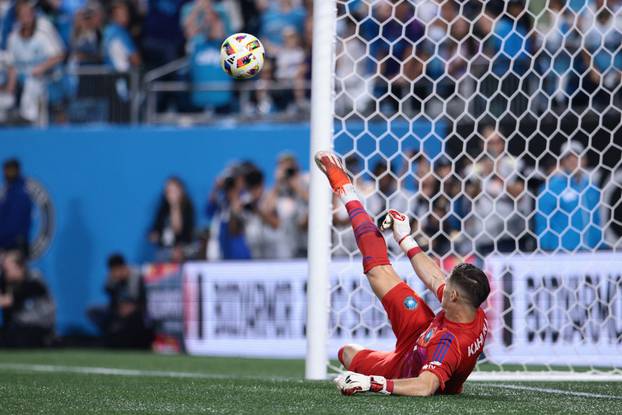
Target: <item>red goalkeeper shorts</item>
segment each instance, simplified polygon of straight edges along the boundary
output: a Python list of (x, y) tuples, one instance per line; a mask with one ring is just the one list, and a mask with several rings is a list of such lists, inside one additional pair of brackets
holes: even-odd
[(395, 350), (391, 352), (385, 352), (365, 349), (357, 353), (353, 359), (348, 370), (367, 375), (379, 375), (388, 378), (400, 378), (401, 368), (405, 355), (412, 351), (418, 338), (428, 327), (435, 315), (423, 299), (416, 294), (406, 283), (402, 282), (390, 290), (381, 300), (388, 317), (397, 340)]

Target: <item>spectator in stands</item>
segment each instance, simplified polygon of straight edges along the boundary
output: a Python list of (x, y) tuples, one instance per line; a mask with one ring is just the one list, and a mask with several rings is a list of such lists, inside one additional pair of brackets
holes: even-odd
[(583, 155), (585, 149), (578, 141), (572, 141), (565, 144), (562, 148), (560, 158), (560, 170), (551, 175), (539, 190), (535, 220), (535, 231), (539, 238), (539, 247), (545, 251), (595, 249), (601, 245), (602, 239), (600, 212), (600, 191), (593, 182), (590, 172), (586, 171), (585, 161)]
[(279, 157), (275, 172), (275, 185), (268, 195), (265, 206), (266, 212), (273, 214), (278, 218), (278, 240), (275, 252), (275, 257), (281, 259), (298, 257), (306, 255), (306, 240), (308, 220), (308, 186), (307, 179), (301, 172), (298, 162), (293, 154), (285, 153)]
[(341, 81), (336, 83), (337, 95), (335, 102), (335, 110), (339, 113), (349, 113), (353, 107), (360, 108), (365, 108), (369, 105), (373, 97), (369, 92), (370, 86), (365, 82), (361, 82), (361, 79), (365, 79), (370, 76), (372, 69), (371, 65), (357, 65), (357, 61), (365, 57), (366, 50), (366, 46), (360, 37), (356, 36), (357, 31), (357, 27), (354, 21), (347, 19), (337, 27), (338, 39), (336, 45), (335, 76)]
[(245, 189), (244, 177), (239, 166), (232, 166), (217, 180), (209, 197), (206, 211), (208, 219), (217, 227), (218, 243), (220, 250), (220, 256), (224, 259), (251, 259), (251, 251), (246, 240), (244, 209), (244, 204), (242, 200), (242, 194)]
[(539, 25), (536, 39), (541, 52), (536, 59), (536, 68), (538, 75), (544, 78), (543, 87), (546, 97), (542, 104), (545, 108), (550, 100), (556, 105), (561, 105), (567, 101), (567, 96), (577, 87), (578, 83), (576, 76), (572, 70), (573, 66), (573, 57), (581, 45), (581, 39), (575, 30), (575, 21), (576, 17), (570, 9), (565, 7), (565, 0), (551, 0), (546, 11), (546, 19), (542, 19)]
[[(529, 35), (532, 24), (530, 16), (525, 7), (524, 0), (511, 0), (503, 10), (507, 11), (498, 16), (493, 7), (482, 7), (483, 11), (476, 20), (475, 32), (477, 37), (482, 41), (482, 49), (486, 59), (483, 63), (492, 65), (490, 71), (498, 76), (503, 76), (509, 72), (522, 76), (529, 68), (530, 59), (528, 54), (532, 52), (531, 41)], [(510, 95), (515, 91), (509, 91), (515, 85), (508, 85), (504, 93)]]
[(180, 22), (180, 12), (183, 6), (191, 0), (147, 0), (147, 12), (142, 25), (142, 35), (141, 44), (145, 62), (147, 69), (151, 69), (168, 63), (183, 56), (184, 44), (184, 36)]
[(38, 0), (37, 4), (40, 13), (47, 17), (47, 18), (53, 25), (62, 40), (65, 47), (69, 46), (70, 39), (72, 30), (73, 20), (75, 13), (82, 5), (82, 1), (60, 0)]
[[(224, 25), (219, 15), (213, 7), (204, 5), (210, 3), (202, 0), (193, 7), (191, 14), (186, 18), (186, 35), (188, 39), (187, 48), (190, 55), (190, 75), (193, 85), (203, 85), (211, 83), (216, 83), (227, 86), (232, 84), (232, 80), (222, 69), (220, 59), (220, 47), (225, 36)], [(230, 89), (210, 91), (193, 91), (191, 95), (192, 105), (198, 109), (212, 111), (216, 113), (227, 113), (231, 111), (233, 95)], [(203, 23), (195, 25), (195, 20), (200, 18)]]
[(279, 222), (276, 212), (267, 210), (265, 205), (267, 193), (264, 185), (264, 174), (255, 166), (251, 163), (247, 162), (242, 164), (245, 185), (246, 191), (242, 198), (245, 227), (245, 237), (253, 259), (270, 259), (274, 258), (279, 237), (278, 230)]
[[(413, 221), (412, 225), (413, 233), (422, 245), (428, 247), (437, 253), (444, 254), (448, 248), (448, 240), (447, 236), (451, 230), (442, 224), (447, 222), (443, 220), (444, 217), (449, 210), (447, 200), (443, 197), (435, 197), (440, 194), (441, 183), (437, 177), (436, 173), (430, 171), (419, 179), (419, 189), (412, 203)], [(441, 231), (446, 233), (444, 236)]]
[(15, 105), (15, 98), (14, 94), (8, 91), (8, 72), (10, 67), (11, 59), (7, 51), (0, 49), (0, 123), (5, 123), (9, 121), (13, 109)]
[(221, 43), (226, 34), (233, 33), (231, 18), (224, 2), (215, 2), (211, 0), (195, 0), (184, 5), (181, 10), (180, 17), (185, 37), (187, 42), (191, 42), (195, 36), (204, 36), (210, 33), (214, 33), (212, 26), (217, 24), (218, 28)]
[(462, 240), (470, 239), (474, 241), (474, 248), (480, 255), (485, 256), (493, 252), (514, 252), (518, 247), (519, 241), (527, 227), (527, 222), (531, 204), (529, 200), (524, 193), (524, 182), (520, 176), (522, 167), (521, 163), (506, 152), (505, 140), (495, 128), (488, 126), (483, 129), (482, 134), (484, 138), (484, 150), (475, 163), (465, 169), (465, 174), (469, 182), (469, 189), (458, 204), (459, 216), (464, 219), (464, 234)]
[[(445, 255), (451, 247), (451, 241), (457, 236), (460, 225), (455, 213), (450, 199), (454, 196), (458, 185), (453, 175), (453, 164), (447, 157), (441, 156), (436, 159), (433, 165), (433, 170), (422, 178), (421, 197), (417, 199), (416, 209), (422, 212), (418, 218), (420, 230), (428, 241), (429, 247), (439, 255)], [(426, 167), (425, 163), (421, 167), (425, 173)]]
[(176, 262), (181, 261), (184, 257), (191, 256), (193, 248), (195, 223), (195, 212), (193, 204), (187, 193), (183, 182), (178, 177), (171, 177), (166, 181), (163, 192), (149, 235), (149, 240), (161, 249), (157, 256), (159, 260), (171, 260)]
[(459, 43), (468, 32), (468, 26), (463, 18), (459, 15), (460, 5), (454, 1), (445, 1), (439, 7), (440, 14), (429, 25), (425, 42), (420, 43), (424, 59), (429, 60), (425, 66), (425, 72), (432, 80), (437, 80), (438, 84), (436, 93), (445, 98), (453, 93), (456, 84), (445, 75), (449, 74), (457, 78), (466, 63), (460, 56), (464, 56), (464, 43), (459, 47)]
[(20, 103), (20, 117), (29, 122), (34, 122), (40, 117), (39, 109), (48, 84), (46, 77), (60, 75), (52, 73), (64, 59), (64, 48), (61, 40), (53, 26), (44, 17), (37, 17), (33, 4), (26, 0), (20, 0), (16, 5), (16, 11), (18, 26), (11, 34), (8, 41), (8, 51), (12, 62), (8, 72), (8, 80), (5, 87), (9, 93), (16, 94)]
[(26, 255), (28, 254), (29, 244), (29, 238), (31, 229), (32, 201), (27, 189), (26, 179), (22, 176), (19, 160), (15, 159), (10, 159), (5, 161), (3, 166), (5, 186), (0, 192), (0, 252), (4, 250), (18, 250)]
[(622, 69), (622, 52), (620, 48), (622, 41), (622, 31), (617, 18), (622, 17), (619, 9), (615, 16), (613, 8), (607, 1), (609, 7), (603, 7), (595, 12), (592, 24), (588, 27), (583, 41), (584, 49), (582, 54), (587, 70), (587, 76), (584, 80), (582, 85), (586, 93), (595, 95), (593, 102), (597, 109), (601, 109), (610, 104), (612, 100), (612, 95), (616, 94), (620, 85)]
[(0, 50), (5, 50), (8, 42), (8, 38), (14, 27), (16, 19), (15, 10), (15, 4), (14, 0), (0, 0)]
[(3, 324), (0, 330), (0, 347), (39, 347), (49, 345), (53, 339), (55, 320), (55, 306), (47, 287), (38, 272), (33, 271), (28, 268), (24, 255), (18, 251), (10, 251), (0, 256), (1, 265), (0, 280), (0, 308), (2, 312)]
[(262, 0), (258, 0), (257, 5), (261, 13), (261, 25), (260, 36), (268, 54), (276, 56), (279, 49), (284, 43), (283, 32), (283, 28), (289, 26), (297, 29), (299, 35), (302, 35), (306, 13), (305, 9), (301, 6), (295, 5), (293, 0), (278, 0), (274, 1)]
[[(373, 96), (379, 99), (381, 112), (393, 112), (397, 110), (397, 99), (401, 99), (409, 95), (410, 87), (407, 80), (402, 78), (402, 62), (408, 60), (413, 50), (413, 43), (418, 42), (423, 35), (423, 28), (419, 22), (412, 18), (414, 11), (413, 5), (409, 2), (401, 2), (395, 5), (388, 1), (378, 1), (373, 3), (372, 19), (363, 18), (356, 30), (356, 35), (367, 44), (362, 55), (374, 58), (366, 61), (367, 65), (366, 71), (382, 74), (384, 78), (376, 78), (373, 87)], [(357, 41), (348, 38), (347, 43), (357, 46)], [(359, 68), (359, 75), (364, 75)], [(387, 94), (391, 91), (395, 96)], [(392, 81), (387, 82), (385, 78)]]
[(288, 102), (283, 100), (283, 95), (278, 91), (270, 90), (269, 88), (275, 81), (275, 59), (266, 56), (264, 60), (264, 66), (259, 75), (258, 86), (253, 95), (255, 107), (247, 106), (245, 102), (241, 102), (241, 106), (244, 111), (251, 113), (256, 112), (263, 115), (270, 114), (278, 110), (281, 110), (287, 107)]
[(369, 212), (373, 215), (379, 217), (390, 208), (403, 212), (412, 212), (413, 208), (412, 204), (413, 200), (413, 195), (408, 191), (402, 188), (398, 187), (398, 182), (396, 179), (396, 174), (389, 162), (382, 160), (377, 162), (372, 171), (373, 175), (376, 179), (378, 184), (378, 190), (368, 200), (368, 204)]
[(103, 9), (99, 3), (95, 1), (90, 1), (81, 9), (76, 12), (70, 43), (71, 53), (70, 58), (70, 62), (79, 66), (86, 65), (94, 65), (102, 63), (102, 33), (104, 17)]
[(104, 31), (103, 38), (103, 48), (104, 62), (119, 72), (126, 72), (133, 68), (137, 68), (141, 63), (141, 58), (139, 54), (138, 49), (128, 30), (130, 23), (130, 15), (128, 5), (123, 1), (116, 1), (111, 5), (110, 20)]
[[(507, 153), (505, 138), (501, 136), (500, 132), (492, 126), (485, 126), (481, 131), (481, 135), (484, 140), (484, 150), (481, 155), (474, 164), (470, 165), (465, 168), (465, 173), (467, 177), (473, 175), (486, 179), (493, 178), (497, 178), (502, 181), (522, 171), (524, 167), (522, 161)], [(494, 172), (495, 176), (491, 176)]]
[(116, 253), (109, 256), (107, 262), (108, 274), (104, 288), (109, 300), (107, 305), (91, 307), (87, 312), (88, 317), (99, 329), (103, 335), (104, 345), (110, 347), (133, 348), (149, 348), (152, 338), (152, 333), (146, 322), (146, 303), (144, 281), (139, 271), (127, 264), (125, 258), (120, 254)]
[[(390, 162), (383, 160), (379, 160), (375, 165), (372, 171), (373, 177), (377, 180), (378, 186), (377, 191), (372, 184), (372, 189), (367, 191), (371, 193), (366, 199), (366, 207), (369, 213), (377, 219), (382, 218), (388, 209), (395, 209), (404, 212), (413, 212), (415, 199), (413, 193), (405, 188), (402, 182), (398, 182), (397, 177), (396, 169), (394, 169)], [(400, 248), (394, 241), (388, 240), (388, 246), (390, 251), (394, 253), (400, 253)], [(360, 187), (366, 186), (359, 182)]]
[(259, 33), (261, 17), (261, 14), (258, 9), (256, 0), (238, 0), (239, 8), (243, 24), (242, 31), (246, 33)]
[(411, 149), (404, 152), (405, 157), (397, 171), (397, 177), (401, 179), (401, 187), (413, 192), (418, 190), (420, 180), (430, 172), (431, 166), (430, 162), (425, 155), (425, 154), (415, 149)]
[(305, 75), (305, 53), (301, 45), (301, 39), (297, 31), (292, 27), (283, 28), (283, 45), (276, 57), (276, 65), (275, 74), (277, 81), (292, 84), (293, 88), (282, 92), (288, 95), (287, 101), (291, 102), (293, 97), (294, 104), (301, 108), (307, 107), (304, 87)]

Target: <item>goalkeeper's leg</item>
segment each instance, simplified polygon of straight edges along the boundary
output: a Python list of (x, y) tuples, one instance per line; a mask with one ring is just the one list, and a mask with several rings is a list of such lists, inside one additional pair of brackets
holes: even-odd
[(395, 352), (383, 352), (366, 349), (359, 345), (349, 344), (339, 350), (339, 359), (346, 368), (368, 374), (378, 374), (392, 377), (401, 360), (401, 355), (411, 350), (419, 334), (427, 328), (434, 315), (427, 305), (395, 272), (388, 258), (386, 242), (376, 226), (364, 209), (346, 172), (337, 156), (331, 153), (321, 151), (314, 156), (318, 166), (326, 175), (333, 190), (345, 205), (349, 215), (358, 247), (363, 257), (363, 267), (372, 289), (381, 302), (386, 311), (397, 339)]
[(326, 175), (333, 190), (345, 205), (350, 218), (357, 245), (363, 257), (363, 267), (373, 291), (380, 300), (394, 287), (403, 282), (394, 270), (388, 258), (386, 242), (375, 224), (365, 210), (357, 194), (351, 181), (337, 156), (329, 152), (320, 151), (315, 156), (315, 160), (318, 166)]

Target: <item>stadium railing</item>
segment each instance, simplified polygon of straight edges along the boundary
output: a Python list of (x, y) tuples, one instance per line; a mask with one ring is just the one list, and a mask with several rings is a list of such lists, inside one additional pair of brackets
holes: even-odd
[[(171, 79), (175, 74), (188, 70), (190, 65), (189, 59), (182, 58), (145, 73), (143, 78), (141, 91), (142, 95), (143, 121), (148, 124), (176, 123), (191, 124), (212, 122), (224, 117), (229, 120), (245, 122), (252, 121), (278, 121), (283, 122), (308, 120), (308, 112), (304, 108), (300, 111), (279, 111), (264, 113), (253, 111), (249, 107), (253, 100), (252, 95), (258, 91), (275, 92), (292, 90), (296, 88), (303, 88), (307, 93), (311, 88), (310, 82), (278, 81), (265, 81), (260, 79), (252, 81), (235, 83), (219, 81), (196, 83), (190, 81)], [(195, 92), (223, 92), (230, 91), (235, 93), (231, 103), (238, 106), (223, 114), (216, 114), (212, 111), (196, 111), (197, 109), (186, 111), (179, 107), (172, 111), (167, 107), (162, 108), (161, 100), (166, 100), (165, 95), (178, 94), (189, 94)]]
[(46, 80), (48, 86), (40, 99), (40, 107), (39, 118), (33, 123), (40, 127), (45, 127), (60, 117), (70, 123), (102, 123), (137, 124), (140, 120), (140, 73), (138, 69), (126, 72), (119, 72), (105, 65), (74, 66), (69, 65), (64, 69), (62, 77)]

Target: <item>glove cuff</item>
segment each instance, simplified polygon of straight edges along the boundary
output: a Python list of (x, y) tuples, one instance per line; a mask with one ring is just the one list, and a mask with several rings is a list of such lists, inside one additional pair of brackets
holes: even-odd
[(408, 257), (410, 259), (422, 251), (422, 250), (414, 239), (411, 235), (407, 235), (399, 241), (399, 245), (401, 249)]
[(394, 384), (393, 380), (388, 380), (381, 376), (370, 376), (370, 392), (380, 393), (388, 395), (393, 394)]
[(386, 387), (386, 394), (393, 394), (394, 388), (394, 381), (392, 380), (387, 380)]

